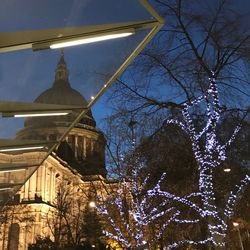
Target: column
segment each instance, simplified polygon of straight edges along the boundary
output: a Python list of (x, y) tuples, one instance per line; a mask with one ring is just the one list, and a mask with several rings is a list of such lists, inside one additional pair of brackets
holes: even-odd
[(83, 137), (83, 158), (86, 159), (86, 139), (87, 138)]
[(36, 170), (30, 178), (29, 181), (29, 199), (33, 199), (35, 198), (36, 184), (36, 180), (37, 172)]
[(37, 172), (36, 179), (36, 193), (38, 197), (41, 197), (41, 177), (42, 179), (41, 173), (42, 169), (41, 171), (41, 167), (42, 166), (38, 167), (37, 171), (35, 172)]
[(46, 168), (43, 164), (42, 169), (42, 181), (41, 179), (42, 187), (42, 196), (43, 200), (46, 200)]
[(78, 158), (78, 136), (76, 135), (74, 139), (74, 155), (77, 160)]

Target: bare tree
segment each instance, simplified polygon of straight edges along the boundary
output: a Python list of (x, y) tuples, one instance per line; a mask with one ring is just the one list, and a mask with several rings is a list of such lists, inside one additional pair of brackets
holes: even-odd
[(56, 249), (75, 249), (82, 246), (87, 243), (90, 245), (96, 245), (101, 244), (100, 238), (102, 235), (102, 231), (101, 224), (99, 220), (98, 216), (95, 211), (91, 210), (89, 206), (90, 200), (91, 200), (88, 189), (82, 189), (80, 188), (76, 191), (75, 187), (69, 184), (68, 181), (62, 181), (62, 183), (58, 186), (57, 195), (52, 205), (47, 214), (47, 224), (53, 237), (53, 244)]
[[(121, 152), (116, 150), (118, 145), (121, 150), (127, 147), (124, 137), (129, 129), (128, 125), (131, 120), (136, 120), (140, 128), (139, 141), (166, 126), (166, 120), (171, 117), (181, 122), (185, 123), (187, 119), (186, 115), (191, 112), (190, 121), (196, 125), (197, 117), (202, 117), (206, 119), (194, 129), (204, 128), (198, 145), (202, 150), (209, 145), (209, 138), (204, 136), (215, 136), (220, 126), (223, 114), (228, 111), (247, 112), (249, 108), (250, 87), (248, 70), (249, 68), (249, 52), (250, 31), (244, 15), (237, 10), (237, 6), (231, 1), (191, 1), (174, 0), (166, 1), (156, 0), (152, 1), (166, 19), (166, 25), (150, 45), (141, 54), (135, 62), (118, 81), (110, 95), (108, 101), (114, 112), (107, 120), (113, 134), (109, 133), (111, 135), (109, 139), (111, 150), (118, 159)], [(232, 209), (225, 218), (219, 217), (223, 228), (222, 232), (212, 232), (213, 224), (208, 231), (212, 234), (223, 235), (208, 237), (208, 241), (214, 242), (214, 245), (224, 245), (227, 219), (230, 213), (233, 213), (235, 201), (231, 202), (227, 203)], [(215, 103), (208, 103), (214, 98), (210, 95), (202, 104), (199, 98), (204, 98), (212, 88), (210, 79), (216, 79), (216, 91), (221, 93), (219, 105)], [(216, 116), (214, 121), (206, 111), (213, 106), (219, 108), (219, 123)], [(215, 168), (206, 171), (213, 173), (208, 177), (215, 181), (214, 170), (222, 167), (224, 161), (221, 157), (216, 164), (212, 164)], [(217, 141), (219, 147), (225, 151), (228, 141)], [(200, 178), (203, 171), (198, 158), (196, 158)], [(247, 176), (238, 187), (249, 182)], [(194, 105), (196, 101), (203, 105), (201, 109)], [(220, 158), (219, 149), (211, 149)], [(215, 211), (226, 207), (216, 205)], [(209, 127), (211, 134), (206, 134)], [(211, 221), (218, 220), (210, 217)], [(235, 193), (232, 191), (232, 198)], [(219, 221), (210, 223), (215, 224)], [(185, 111), (184, 113), (177, 110)]]
[[(235, 185), (234, 189), (230, 192), (225, 204), (218, 206), (215, 195), (214, 188), (214, 173), (216, 169), (222, 166), (222, 162), (226, 160), (227, 156), (226, 152), (236, 138), (242, 125), (240, 122), (232, 132), (231, 136), (223, 143), (218, 133), (218, 127), (221, 122), (222, 111), (219, 100), (217, 85), (214, 77), (209, 79), (210, 84), (205, 94), (202, 95), (191, 102), (184, 103), (181, 109), (183, 121), (172, 119), (167, 119), (165, 122), (166, 125), (170, 124), (174, 124), (187, 133), (192, 144), (192, 149), (197, 163), (199, 174), (199, 190), (201, 198), (202, 206), (197, 205), (193, 203), (189, 205), (198, 212), (199, 212), (200, 216), (206, 219), (208, 231), (209, 233), (204, 243), (210, 241), (216, 249), (225, 248), (225, 240), (227, 229), (227, 223), (229, 218), (233, 215), (237, 200), (241, 195), (247, 185), (250, 181), (250, 176), (246, 174), (239, 184)], [(197, 128), (192, 117), (192, 110), (195, 105), (200, 105), (203, 101), (205, 104), (204, 108), (207, 115), (205, 120), (201, 129)], [(167, 198), (169, 198), (169, 193), (166, 194), (157, 187), (151, 195), (161, 194)], [(189, 204), (188, 200), (184, 203)], [(177, 246), (174, 242), (173, 247)]]
[[(99, 196), (96, 208), (102, 219), (104, 224), (104, 232), (107, 238), (119, 243), (119, 247), (126, 249), (152, 249), (167, 248), (171, 243), (165, 239), (166, 232), (173, 229), (170, 226), (181, 227), (192, 224), (197, 224), (200, 219), (187, 219), (181, 209), (177, 208), (175, 202), (180, 199), (184, 203), (187, 197), (181, 198), (170, 193), (163, 192), (169, 194), (168, 198), (162, 197), (162, 193), (151, 195), (157, 189), (161, 190), (162, 183), (166, 176), (164, 172), (152, 188), (150, 184), (151, 175), (141, 175), (145, 168), (143, 162), (136, 151), (130, 152), (126, 155), (124, 163), (128, 172), (122, 179), (115, 184), (113, 188), (104, 198)], [(194, 198), (196, 194), (190, 195)], [(179, 239), (183, 237), (179, 234)]]
[[(243, 10), (237, 9), (235, 2), (228, 0), (213, 1), (175, 0), (164, 1), (154, 0), (153, 3), (166, 19), (166, 24), (149, 46), (141, 53), (134, 63), (118, 81), (111, 92), (107, 102), (114, 111), (111, 122), (115, 125), (126, 120), (128, 124), (131, 115), (142, 125), (145, 133), (156, 129), (170, 112), (184, 102), (190, 101), (207, 89), (207, 80), (213, 71), (216, 78), (219, 90), (224, 92), (220, 102), (226, 107), (247, 109), (250, 94), (249, 63), (250, 32), (247, 22), (249, 14)], [(128, 117), (122, 118), (121, 114)]]

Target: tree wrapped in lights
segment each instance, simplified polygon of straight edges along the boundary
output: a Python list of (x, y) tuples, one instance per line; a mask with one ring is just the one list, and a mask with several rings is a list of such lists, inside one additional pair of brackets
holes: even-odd
[[(237, 200), (250, 180), (250, 176), (246, 175), (235, 188), (231, 191), (224, 207), (217, 207), (213, 184), (214, 176), (214, 172), (226, 159), (226, 151), (236, 138), (237, 135), (241, 128), (240, 122), (235, 128), (227, 142), (225, 143), (220, 142), (218, 134), (218, 128), (221, 122), (222, 112), (222, 108), (220, 104), (217, 86), (213, 72), (209, 81), (209, 86), (207, 90), (204, 94), (190, 102), (187, 102), (181, 105), (181, 110), (183, 121), (172, 119), (165, 121), (165, 125), (173, 124), (177, 126), (187, 134), (192, 144), (192, 148), (198, 166), (199, 176), (199, 193), (201, 200), (201, 205), (197, 205), (193, 203), (188, 199), (178, 198), (178, 201), (186, 204), (198, 212), (202, 218), (206, 220), (207, 224), (208, 236), (205, 240), (198, 242), (193, 242), (189, 241), (189, 244), (194, 244), (210, 242), (218, 249), (225, 247), (225, 239), (227, 228), (227, 220), (232, 216)], [(195, 118), (193, 118), (192, 113), (196, 106), (205, 104), (206, 120), (202, 129), (197, 129)], [(152, 196), (161, 195), (169, 199), (169, 193), (162, 191), (158, 185), (156, 188), (148, 193)], [(185, 241), (172, 244), (169, 248), (173, 248), (181, 244), (185, 243)]]
[[(131, 173), (113, 186), (115, 187), (107, 194), (107, 196), (103, 202), (100, 198), (96, 208), (97, 210), (104, 220), (106, 226), (104, 232), (107, 238), (111, 239), (119, 243), (120, 246), (129, 249), (157, 249), (157, 246), (166, 247), (162, 239), (163, 236), (170, 224), (186, 224), (197, 223), (199, 220), (186, 220), (180, 211), (175, 207), (173, 202), (178, 201), (179, 197), (172, 194), (168, 193), (168, 199), (165, 199), (161, 194), (151, 195), (154, 190), (160, 190), (161, 183), (165, 178), (165, 172), (161, 177), (157, 183), (153, 188), (149, 188), (150, 178), (150, 174), (143, 178), (142, 172), (144, 167), (136, 152), (134, 151), (130, 157), (129, 171)], [(196, 196), (196, 194), (192, 194), (191, 196)]]
[[(164, 173), (154, 187), (148, 189), (148, 182), (150, 182), (150, 176), (142, 177), (144, 165), (133, 147), (133, 153), (128, 157), (136, 159), (130, 163), (130, 175), (119, 182), (115, 191), (109, 193), (105, 202), (101, 203), (97, 206), (98, 211), (106, 220), (110, 227), (105, 230), (106, 236), (113, 239), (128, 249), (130, 248), (141, 249), (154, 249), (153, 245), (158, 244), (171, 223), (179, 224), (186, 223), (198, 223), (200, 218), (207, 223), (207, 234), (205, 238), (197, 239), (185, 239), (174, 242), (166, 242), (162, 245), (164, 249), (172, 249), (187, 245), (212, 244), (214, 249), (221, 249), (225, 248), (225, 240), (228, 223), (228, 219), (233, 216), (234, 210), (238, 199), (250, 181), (250, 177), (247, 174), (230, 192), (224, 205), (217, 205), (214, 187), (214, 176), (215, 170), (222, 167), (222, 163), (227, 159), (226, 153), (230, 146), (234, 141), (242, 126), (241, 122), (234, 128), (230, 136), (225, 143), (221, 140), (218, 132), (222, 123), (223, 113), (225, 108), (220, 105), (219, 96), (214, 74), (212, 73), (209, 81), (209, 85), (206, 92), (200, 96), (179, 106), (181, 111), (182, 119), (171, 119), (164, 122), (163, 130), (167, 125), (173, 125), (177, 126), (188, 135), (191, 142), (194, 155), (198, 167), (199, 179), (199, 192), (188, 194), (184, 196), (178, 196), (162, 189), (161, 183), (164, 179), (165, 175)], [(185, 216), (179, 209), (179, 205), (183, 205), (194, 211), (195, 219), (184, 220)], [(197, 124), (196, 116), (198, 107), (205, 111), (206, 118), (202, 124)], [(157, 224), (160, 220), (164, 222), (163, 224)], [(131, 157), (134, 153), (135, 157)]]

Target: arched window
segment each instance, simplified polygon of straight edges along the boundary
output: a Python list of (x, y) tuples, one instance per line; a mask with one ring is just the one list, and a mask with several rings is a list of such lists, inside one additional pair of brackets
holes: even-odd
[(8, 249), (14, 250), (18, 250), (19, 240), (20, 227), (18, 223), (12, 223), (10, 226), (9, 230), (8, 245)]

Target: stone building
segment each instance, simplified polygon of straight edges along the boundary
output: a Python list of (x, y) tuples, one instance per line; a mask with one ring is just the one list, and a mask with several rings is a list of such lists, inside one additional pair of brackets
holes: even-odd
[[(56, 149), (31, 176), (14, 197), (10, 205), (2, 211), (1, 220), (1, 236), (0, 249), (17, 250), (23, 250), (27, 249), (29, 244), (34, 242), (37, 235), (44, 236), (49, 236), (53, 241), (55, 237), (48, 222), (49, 214), (52, 214), (55, 209), (55, 201), (58, 196), (59, 188), (62, 187), (70, 189), (71, 200), (73, 203), (76, 197), (81, 198), (81, 207), (86, 207), (89, 200), (91, 183), (95, 182), (97, 186), (101, 187), (109, 185), (106, 183), (105, 152), (105, 139), (101, 131), (96, 128), (96, 123), (90, 111), (75, 125), (65, 139)], [(40, 103), (84, 106), (88, 103), (79, 92), (72, 88), (69, 82), (69, 73), (64, 59), (64, 55), (62, 54), (57, 66), (53, 85), (38, 96), (35, 102)], [(27, 118), (22, 129), (16, 135), (17, 139), (28, 139), (57, 140), (61, 137), (65, 130), (74, 120), (77, 116), (74, 113), (64, 116)], [(27, 162), (31, 164), (34, 159), (41, 158), (47, 153), (37, 151), (26, 153), (9, 155), (1, 154), (0, 163), (13, 162)], [(9, 183), (13, 182), (11, 173), (6, 173), (5, 177)], [(19, 178), (16, 174), (14, 178)], [(16, 184), (19, 180), (14, 180)]]

